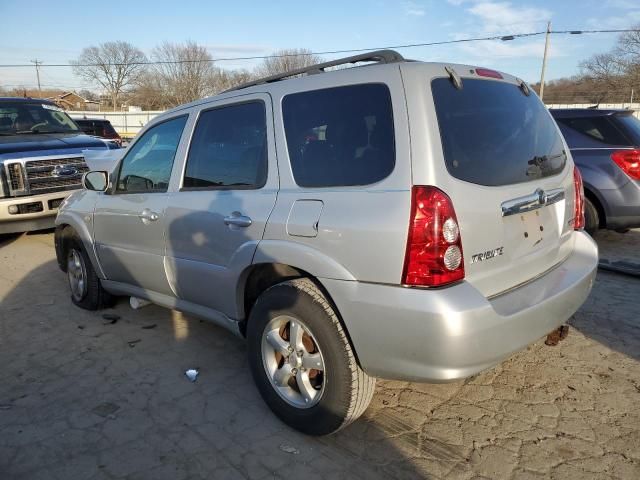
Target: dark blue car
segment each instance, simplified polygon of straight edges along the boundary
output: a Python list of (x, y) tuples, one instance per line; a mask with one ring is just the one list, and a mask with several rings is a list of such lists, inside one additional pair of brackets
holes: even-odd
[(640, 123), (631, 110), (605, 109), (551, 109), (550, 112), (557, 122), (566, 140), (574, 160), (582, 175), (585, 193), (585, 210), (586, 230), (592, 234), (600, 228), (624, 231), (630, 228), (640, 227)]

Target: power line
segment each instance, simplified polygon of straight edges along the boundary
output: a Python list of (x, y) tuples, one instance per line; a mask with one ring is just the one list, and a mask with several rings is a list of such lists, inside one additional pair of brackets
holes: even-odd
[[(271, 58), (279, 58), (295, 56), (325, 55), (353, 53), (387, 49), (401, 49), (443, 45), (484, 41), (509, 41), (517, 38), (532, 37), (547, 34), (546, 30), (536, 32), (468, 38), (409, 44), (392, 45), (355, 49), (348, 49), (301, 53), (235, 57), (223, 57), (207, 59), (165, 61), (151, 61), (124, 63), (112, 63), (106, 65), (113, 66), (138, 65), (151, 65), (174, 64), (219, 62), (226, 61), (259, 60)], [(609, 29), (605, 30), (564, 30), (550, 31), (549, 34), (569, 34), (573, 35), (582, 34), (609, 33), (640, 32), (640, 29)], [(60, 63), (56, 64), (47, 64), (46, 67), (84, 67), (98, 66), (102, 64), (90, 63), (83, 64)], [(28, 64), (0, 64), (0, 68), (13, 68), (32, 67)]]

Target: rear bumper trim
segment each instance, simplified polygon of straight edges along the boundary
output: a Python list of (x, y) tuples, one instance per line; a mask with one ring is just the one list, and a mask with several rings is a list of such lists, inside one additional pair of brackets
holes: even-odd
[(321, 279), (340, 311), (362, 368), (369, 374), (380, 377), (416, 381), (441, 382), (453, 381), (473, 375), (498, 363), (505, 358), (541, 338), (567, 321), (580, 307), (590, 293), (596, 275), (598, 258), (596, 245), (588, 235), (582, 232), (576, 232), (574, 250), (563, 262), (536, 279), (491, 299), (486, 298), (468, 282), (438, 291), (420, 290), (337, 280)]

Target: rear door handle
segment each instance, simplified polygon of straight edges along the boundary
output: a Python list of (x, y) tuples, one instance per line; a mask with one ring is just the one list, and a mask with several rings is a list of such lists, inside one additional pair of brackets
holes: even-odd
[(244, 227), (244, 228), (248, 227), (252, 224), (252, 220), (248, 217), (243, 215), (239, 212), (234, 212), (229, 216), (224, 217), (224, 221), (225, 225), (230, 226)]
[(154, 222), (158, 220), (159, 218), (159, 214), (150, 210), (150, 209), (146, 208), (137, 216), (146, 224), (150, 222)]

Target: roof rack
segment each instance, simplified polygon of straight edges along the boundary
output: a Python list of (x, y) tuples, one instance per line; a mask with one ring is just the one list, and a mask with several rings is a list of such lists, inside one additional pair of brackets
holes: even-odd
[(224, 93), (242, 89), (253, 86), (274, 82), (298, 75), (323, 73), (326, 68), (349, 64), (354, 64), (360, 62), (392, 63), (405, 61), (404, 56), (393, 50), (380, 50), (362, 54), (343, 58), (321, 63), (257, 79), (252, 81), (246, 82), (232, 88), (225, 90)]

